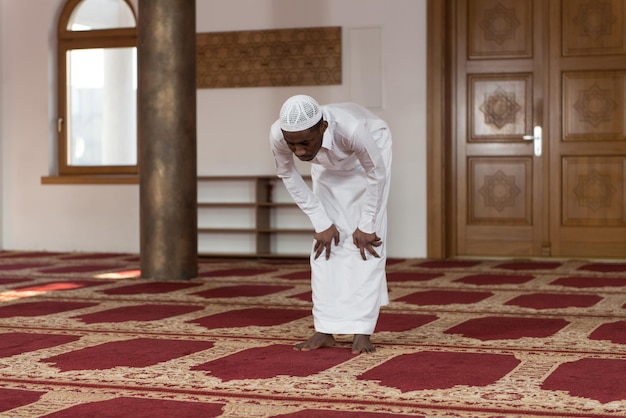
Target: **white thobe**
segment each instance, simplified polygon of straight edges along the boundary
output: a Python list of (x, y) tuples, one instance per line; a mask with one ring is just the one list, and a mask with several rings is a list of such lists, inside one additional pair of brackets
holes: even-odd
[[(293, 154), (285, 142), (278, 120), (272, 125), (270, 133), (271, 148), (275, 159), (277, 174), (282, 180), (295, 202), (308, 216), (317, 232), (325, 231), (334, 223), (340, 234), (339, 246), (332, 245), (330, 258), (326, 260), (324, 252), (316, 259), (311, 251), (311, 278), (314, 326), (317, 332), (332, 334), (373, 334), (381, 306), (388, 304), (388, 297), (385, 271), (386, 257), (387, 203), (390, 183), (391, 157), (391, 133), (386, 123), (363, 107), (352, 103), (343, 103), (321, 106), (323, 117), (328, 126), (323, 136), (322, 146), (311, 163), (312, 191), (305, 182), (296, 167)], [(376, 233), (382, 240), (382, 246), (375, 247), (381, 258), (374, 257), (366, 251), (367, 260), (362, 260), (359, 249), (353, 244), (352, 235), (357, 228), (366, 233)]]

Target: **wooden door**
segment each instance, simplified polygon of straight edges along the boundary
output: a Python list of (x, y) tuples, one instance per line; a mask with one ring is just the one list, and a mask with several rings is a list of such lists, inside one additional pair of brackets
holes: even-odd
[(467, 0), (455, 2), (456, 8), (456, 128), (453, 138), (456, 155), (456, 250), (458, 255), (541, 255), (547, 209), (542, 203), (548, 186), (545, 156), (535, 155), (533, 141), (523, 140), (524, 135), (532, 135), (535, 126), (543, 126), (543, 104), (545, 100), (545, 46), (541, 41), (544, 36), (541, 11), (542, 0)]
[(565, 0), (550, 2), (550, 15), (555, 16), (563, 15), (563, 19), (555, 21), (550, 30), (550, 97), (549, 106), (551, 117), (558, 122), (550, 125), (550, 137), (554, 139), (549, 144), (551, 175), (550, 216), (551, 254), (558, 256), (609, 257), (626, 257), (626, 127), (625, 123), (626, 77), (626, 28), (625, 24), (626, 3), (622, 0)]
[(615, 257), (626, 256), (626, 205), (625, 201), (626, 147), (624, 113), (626, 62), (623, 0), (459, 0), (452, 2), (453, 49), (451, 82), (454, 102), (451, 114), (451, 169), (449, 173), (453, 185), (451, 227), (452, 255), (493, 256), (558, 256)]

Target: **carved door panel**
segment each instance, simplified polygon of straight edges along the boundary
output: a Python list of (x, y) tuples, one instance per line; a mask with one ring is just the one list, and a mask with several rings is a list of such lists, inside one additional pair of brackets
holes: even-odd
[(461, 255), (625, 257), (626, 253), (626, 129), (624, 121), (626, 93), (626, 30), (624, 25), (626, 8), (622, 0), (460, 0), (455, 2), (456, 48), (454, 74), (456, 108), (453, 144), (456, 225), (454, 237), (455, 253)]

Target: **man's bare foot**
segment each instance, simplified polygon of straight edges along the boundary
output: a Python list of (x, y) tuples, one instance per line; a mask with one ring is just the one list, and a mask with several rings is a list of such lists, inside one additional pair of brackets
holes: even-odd
[(306, 341), (302, 343), (296, 344), (294, 347), (295, 350), (304, 351), (309, 351), (325, 347), (331, 347), (335, 345), (335, 341), (332, 334), (328, 334), (317, 332)]
[(368, 353), (372, 353), (376, 351), (376, 349), (370, 340), (370, 336), (363, 334), (355, 334), (353, 341), (352, 349), (352, 353), (355, 354)]

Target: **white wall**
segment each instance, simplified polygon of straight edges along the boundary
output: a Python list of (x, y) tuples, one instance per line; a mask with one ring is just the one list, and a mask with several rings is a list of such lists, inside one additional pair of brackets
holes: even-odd
[[(349, 80), (355, 69), (349, 68), (351, 49), (350, 33), (359, 28), (380, 28), (383, 72), (383, 107), (372, 109), (390, 124), (394, 139), (394, 162), (389, 213), (388, 254), (392, 257), (424, 257), (426, 253), (426, 0), (228, 0), (197, 0), (197, 32), (340, 25), (343, 29), (344, 79), (340, 86), (219, 89), (198, 89), (198, 174), (203, 175), (246, 174), (273, 174), (274, 168), (268, 145), (268, 130), (284, 100), (292, 94), (303, 93), (316, 97), (320, 103), (351, 100), (355, 92)], [(1, 153), (2, 226), (0, 248), (22, 250), (139, 252), (138, 186), (134, 185), (41, 185), (41, 175), (52, 174), (56, 123), (54, 53), (57, 15), (65, 0), (0, 0), (2, 22), (0, 68), (2, 76)]]

